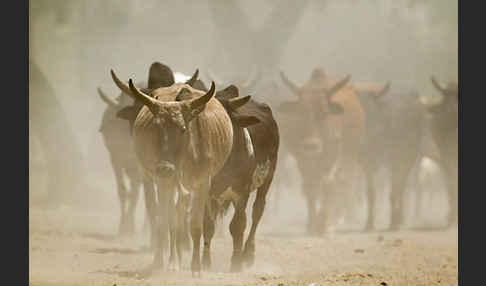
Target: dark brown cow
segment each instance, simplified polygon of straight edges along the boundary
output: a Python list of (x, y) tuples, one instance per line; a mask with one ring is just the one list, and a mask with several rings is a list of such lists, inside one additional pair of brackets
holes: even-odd
[(439, 103), (434, 105), (428, 104), (427, 108), (432, 117), (430, 127), (432, 137), (439, 149), (440, 154), (439, 163), (441, 167), (446, 173), (449, 196), (449, 208), (448, 225), (451, 226), (457, 223), (458, 193), (458, 99), (459, 95), (457, 83), (450, 83), (444, 88), (439, 84), (435, 78), (432, 78), (432, 83), (437, 90), (441, 93), (442, 99)]
[[(206, 212), (204, 224), (204, 241), (203, 266), (209, 268), (211, 263), (210, 254), (211, 240), (214, 234), (214, 225), (216, 213), (224, 212), (231, 202), (235, 210), (229, 229), (233, 239), (233, 253), (231, 261), (231, 271), (241, 271), (243, 262), (253, 265), (255, 253), (255, 234), (264, 210), (267, 193), (272, 182), (277, 162), (279, 143), (279, 134), (277, 124), (268, 105), (252, 100), (250, 96), (238, 97), (238, 89), (232, 85), (218, 92), (216, 97), (223, 105), (230, 116), (233, 126), (233, 147), (230, 155), (223, 168), (214, 178), (210, 193), (213, 200)], [(257, 190), (256, 198), (252, 210), (252, 223), (251, 228), (243, 250), (244, 234), (246, 226), (246, 208), (250, 193)]]
[[(307, 83), (300, 87), (294, 84), (281, 72), (282, 80), (298, 98), (295, 102), (284, 102), (279, 109), (283, 114), (287, 112), (288, 116), (282, 117), (281, 129), (282, 135), (290, 151), (295, 158), (302, 176), (303, 190), (307, 200), (308, 208), (308, 232), (317, 233), (324, 230), (330, 213), (336, 208), (335, 204), (330, 202), (340, 187), (347, 185), (354, 177), (361, 142), (365, 133), (365, 115), (359, 100), (353, 88), (345, 85), (350, 81), (350, 76), (338, 81), (327, 76), (322, 69), (315, 69), (312, 73), (311, 78)], [(317, 201), (321, 201), (321, 224), (318, 224)]]
[[(133, 129), (133, 135), (136, 153), (145, 173), (156, 180), (158, 185), (159, 211), (158, 228), (161, 240), (166, 237), (166, 223), (164, 211), (168, 211), (168, 217), (170, 240), (170, 248), (169, 267), (175, 267), (176, 255), (176, 228), (184, 225), (177, 223), (176, 207), (174, 203), (174, 196), (180, 185), (194, 194), (191, 212), (191, 234), (193, 242), (193, 254), (191, 268), (193, 273), (200, 273), (200, 240), (202, 232), (205, 207), (208, 200), (213, 177), (219, 172), (224, 165), (232, 149), (233, 135), (232, 123), (226, 111), (219, 101), (213, 98), (215, 90), (214, 82), (207, 93), (194, 89), (190, 85), (182, 83), (176, 83), (169, 87), (153, 90), (150, 96), (137, 89), (130, 80), (128, 86), (120, 82), (116, 83), (124, 90), (129, 90), (133, 96), (144, 104), (135, 121)], [(163, 250), (159, 247), (156, 251), (154, 259), (155, 265), (163, 265)]]

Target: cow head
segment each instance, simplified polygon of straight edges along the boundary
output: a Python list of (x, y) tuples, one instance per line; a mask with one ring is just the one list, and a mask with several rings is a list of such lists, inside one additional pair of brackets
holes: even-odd
[(232, 121), (234, 127), (238, 127), (243, 128), (259, 123), (260, 121), (257, 117), (250, 115), (245, 114), (239, 109), (244, 105), (251, 99), (250, 95), (240, 97), (238, 89), (235, 85), (231, 85), (226, 88), (217, 92), (215, 97), (220, 101), (230, 117)]
[(432, 131), (437, 140), (441, 141), (450, 136), (450, 134), (457, 134), (458, 122), (458, 85), (455, 83), (449, 83), (444, 89), (433, 76), (431, 79), (433, 85), (442, 95), (442, 99), (439, 103), (421, 102), (425, 104), (428, 113), (432, 116)]
[[(128, 92), (137, 101), (141, 103), (148, 109), (148, 113), (141, 110), (137, 118), (149, 114), (153, 115), (152, 123), (157, 127), (161, 144), (161, 152), (160, 165), (157, 169), (158, 176), (167, 178), (173, 175), (177, 165), (176, 159), (189, 143), (190, 132), (186, 132), (189, 128), (189, 123), (194, 119), (205, 109), (206, 105), (213, 96), (215, 92), (215, 84), (213, 82), (208, 92), (204, 92), (193, 88), (188, 84), (182, 83), (177, 83), (169, 87), (164, 87), (152, 90), (150, 95), (145, 93), (137, 88), (130, 78), (128, 85), (119, 80), (112, 70), (112, 76), (114, 81), (121, 90)], [(138, 121), (135, 121), (136, 128)], [(120, 112), (119, 116), (124, 116)], [(130, 113), (126, 116), (132, 116)]]
[(344, 107), (340, 103), (333, 101), (334, 95), (348, 83), (350, 79), (349, 75), (342, 79), (334, 83), (326, 83), (327, 78), (322, 70), (315, 70), (312, 74), (310, 81), (302, 86), (298, 86), (292, 82), (281, 71), (281, 77), (284, 83), (297, 98), (295, 101), (283, 102), (278, 109), (282, 114), (288, 115), (284, 125), (282, 129), (286, 129), (290, 130), (289, 135), (296, 139), (300, 146), (296, 146), (300, 151), (309, 155), (317, 153), (322, 153), (324, 150), (324, 143), (339, 135), (334, 128), (330, 124), (334, 117), (342, 115), (344, 111)]
[(430, 113), (435, 114), (447, 112), (453, 112), (457, 113), (458, 95), (459, 97), (458, 90), (458, 84), (451, 82), (444, 88), (440, 85), (433, 76), (431, 79), (432, 84), (442, 95), (442, 100), (437, 104), (432, 105), (428, 104), (427, 108)]

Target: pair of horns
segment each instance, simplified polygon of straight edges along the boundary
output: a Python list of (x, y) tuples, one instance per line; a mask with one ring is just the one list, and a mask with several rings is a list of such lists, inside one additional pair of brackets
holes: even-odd
[(443, 88), (438, 82), (435, 77), (432, 76), (431, 79), (433, 86), (441, 93), (445, 96), (451, 95), (456, 92), (454, 91), (453, 91), (448, 88)]
[(111, 99), (102, 91), (100, 87), (98, 87), (97, 90), (100, 97), (108, 106), (114, 107), (118, 105), (116, 102)]
[[(335, 85), (330, 88), (326, 89), (325, 90), (328, 99), (330, 99), (335, 93), (346, 85), (350, 81), (351, 77), (351, 75), (346, 75), (345, 78), (336, 83)], [(287, 78), (287, 77), (282, 70), (280, 73), (282, 80), (287, 87), (295, 94), (299, 96), (300, 96), (300, 87), (298, 86)]]
[[(122, 82), (116, 75), (112, 69), (111, 74), (113, 80), (118, 87), (125, 93), (131, 96), (136, 100), (138, 100), (149, 107), (152, 111), (158, 104), (164, 104), (160, 102), (141, 91), (134, 85), (132, 79), (129, 79), (128, 85)], [(196, 109), (207, 103), (211, 98), (214, 94), (215, 90), (215, 86), (214, 82), (212, 82), (210, 90), (204, 95), (194, 99), (189, 100), (186, 102), (179, 102), (182, 103), (187, 103), (191, 109)], [(188, 82), (193, 81), (194, 83), (197, 79), (198, 71), (197, 69), (195, 73)]]

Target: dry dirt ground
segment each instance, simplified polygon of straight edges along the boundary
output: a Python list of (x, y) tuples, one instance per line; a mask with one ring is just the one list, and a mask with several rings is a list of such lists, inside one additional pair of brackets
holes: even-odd
[(304, 234), (304, 227), (300, 225), (274, 225), (266, 220), (257, 234), (256, 246), (257, 250), (256, 261), (253, 266), (238, 274), (228, 273), (232, 246), (231, 238), (226, 225), (218, 233), (214, 240), (212, 250), (213, 267), (211, 272), (203, 272), (201, 278), (193, 278), (189, 266), (190, 253), (185, 253), (183, 269), (177, 272), (160, 271), (150, 277), (142, 278), (136, 274), (151, 262), (151, 254), (146, 250), (148, 235), (140, 230), (134, 237), (115, 237), (117, 222), (116, 212), (80, 211), (66, 207), (55, 210), (48, 210), (31, 207), (29, 217), (29, 285), (109, 285), (300, 285), (458, 285), (458, 259), (457, 228), (440, 231), (412, 231), (361, 233), (357, 232), (335, 233), (317, 237), (310, 237)]

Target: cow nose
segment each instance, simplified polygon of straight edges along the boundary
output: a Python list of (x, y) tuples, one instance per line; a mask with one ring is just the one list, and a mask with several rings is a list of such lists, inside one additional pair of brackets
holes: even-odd
[(304, 151), (308, 153), (321, 153), (323, 150), (323, 148), (321, 140), (318, 138), (312, 137), (314, 138), (308, 138), (304, 140), (302, 144), (303, 144)]
[(156, 172), (159, 177), (164, 178), (170, 177), (174, 172), (175, 171), (175, 167), (172, 163), (164, 161), (164, 162), (159, 163), (156, 169)]

